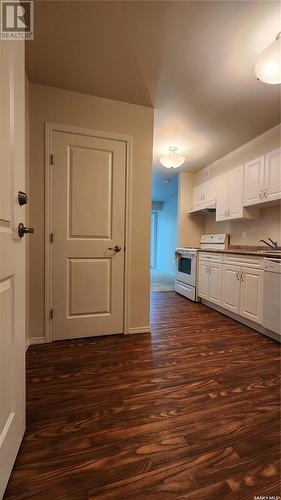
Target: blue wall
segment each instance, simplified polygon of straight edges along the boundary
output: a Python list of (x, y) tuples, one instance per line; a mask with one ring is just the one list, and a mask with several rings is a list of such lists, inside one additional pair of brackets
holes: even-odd
[(162, 210), (158, 211), (157, 242), (157, 261), (156, 268), (161, 271), (172, 273), (175, 273), (175, 258), (174, 254), (177, 244), (177, 214), (178, 196), (177, 193), (164, 201)]

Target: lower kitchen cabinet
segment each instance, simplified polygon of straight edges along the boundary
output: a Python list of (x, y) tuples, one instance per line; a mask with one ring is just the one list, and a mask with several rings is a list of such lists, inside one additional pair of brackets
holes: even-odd
[(264, 271), (262, 270), (247, 268), (241, 268), (241, 274), (240, 311), (240, 315), (252, 321), (262, 324), (263, 316), (263, 283)]
[(219, 305), (221, 305), (222, 290), (222, 265), (220, 264), (214, 264), (214, 263), (210, 265), (209, 280), (209, 291), (208, 300)]
[(239, 315), (240, 309), (240, 282), (239, 275), (240, 267), (231, 265), (223, 265), (222, 294), (222, 307), (223, 307)]
[(207, 300), (216, 304), (221, 305), (222, 281), (222, 264), (203, 262), (201, 261), (199, 264), (199, 297), (203, 298)]
[(209, 266), (209, 263), (201, 262), (199, 262), (199, 289), (198, 293), (199, 297), (203, 298), (207, 300), (209, 295), (209, 274), (208, 270)]
[[(249, 266), (254, 264), (254, 259), (248, 259), (249, 267), (244, 266), (247, 261), (244, 257), (243, 261), (244, 265), (234, 265), (226, 263), (220, 264), (212, 262), (206, 262), (201, 259), (199, 263), (199, 297), (219, 305), (223, 308), (259, 324), (262, 324), (263, 318), (263, 278), (264, 272), (262, 268), (256, 269)], [(258, 259), (257, 266), (262, 267)], [(226, 256), (226, 260), (231, 258)], [(239, 259), (235, 256), (234, 258)]]

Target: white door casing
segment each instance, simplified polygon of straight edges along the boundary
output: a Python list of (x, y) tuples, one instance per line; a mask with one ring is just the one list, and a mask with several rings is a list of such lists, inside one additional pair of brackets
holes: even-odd
[[(52, 231), (53, 235), (52, 252), (52, 279), (53, 339), (71, 338), (118, 333), (124, 333), (124, 270), (126, 158), (126, 145), (124, 141), (54, 131), (52, 139), (52, 152), (54, 160), (52, 167)], [(121, 247), (119, 253), (112, 250), (117, 244)]]
[(17, 232), (18, 224), (25, 221), (24, 207), (19, 205), (17, 195), (19, 190), (24, 191), (25, 181), (25, 83), (24, 60), (24, 41), (4, 41), (0, 40), (0, 70), (1, 74), (0, 85), (0, 237), (0, 497), (2, 497), (25, 430), (25, 240), (19, 238)]

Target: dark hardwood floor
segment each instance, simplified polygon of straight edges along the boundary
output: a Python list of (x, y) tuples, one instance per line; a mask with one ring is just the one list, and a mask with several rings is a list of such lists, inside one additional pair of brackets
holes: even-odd
[(133, 500), (156, 499), (163, 500), (176, 498), (193, 500), (254, 499), (255, 495), (280, 495), (279, 472), (280, 438), (280, 394), (279, 389), (280, 351), (277, 343), (234, 321), (200, 304), (195, 304), (172, 292), (152, 294), (152, 336), (147, 334), (105, 337), (53, 343), (29, 348), (27, 356), (27, 430), (6, 493), (5, 499), (68, 499), (75, 500), (96, 499)]

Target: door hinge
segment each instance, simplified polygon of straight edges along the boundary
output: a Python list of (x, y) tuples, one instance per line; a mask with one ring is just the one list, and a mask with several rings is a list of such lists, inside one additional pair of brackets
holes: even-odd
[(54, 163), (54, 155), (52, 154), (50, 154), (50, 164), (53, 165)]
[(50, 233), (50, 237), (49, 241), (50, 239), (50, 244), (52, 244), (54, 240), (54, 238), (53, 233)]
[(53, 308), (51, 308), (50, 311), (50, 318), (52, 321), (53, 317)]

